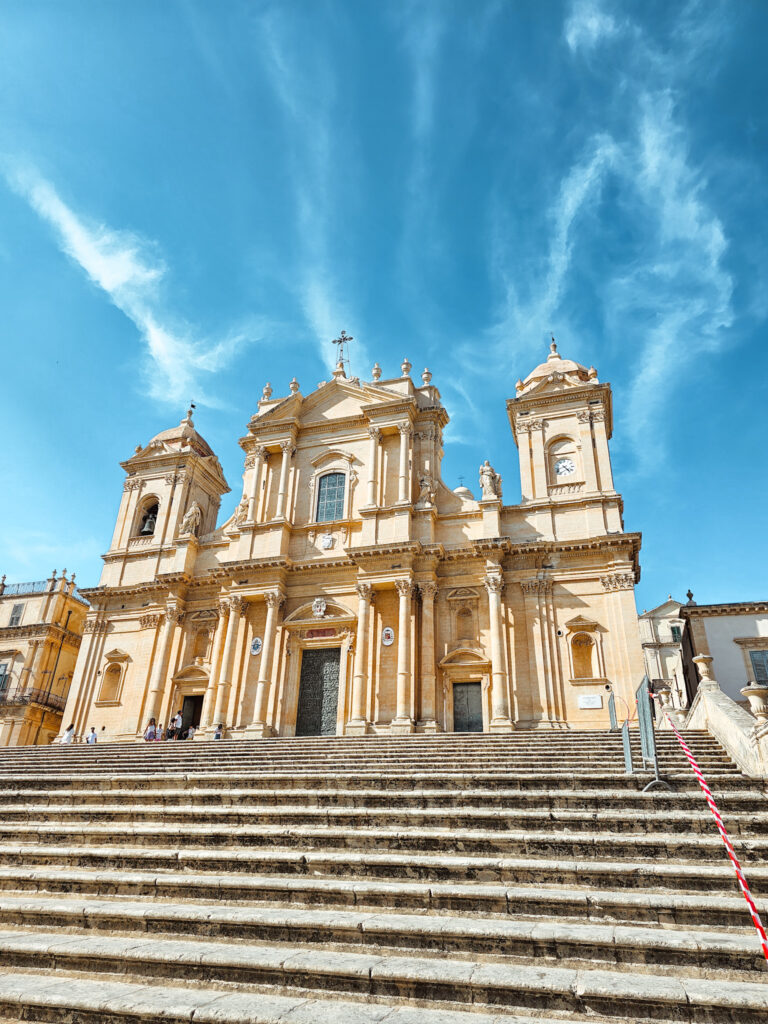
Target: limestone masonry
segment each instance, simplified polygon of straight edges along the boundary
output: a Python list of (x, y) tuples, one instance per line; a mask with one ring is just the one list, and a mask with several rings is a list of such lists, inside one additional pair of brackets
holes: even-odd
[(416, 384), (406, 359), (397, 378), (383, 379), (377, 363), (370, 382), (347, 377), (341, 362), (330, 379), (305, 395), (294, 378), (287, 397), (275, 398), (268, 384), (240, 444), (245, 454), (241, 498), (231, 519), (217, 527), (221, 497), (229, 491), (219, 461), (187, 415), (177, 427), (160, 433), (123, 463), (127, 479), (99, 587), (84, 591), (91, 607), (62, 726), (74, 721), (78, 735), (96, 725), (101, 740), (126, 741), (141, 735), (150, 717), (165, 725), (179, 709), (203, 739), (221, 722), (228, 737), (386, 734), (606, 727), (608, 685), (629, 701), (644, 672), (634, 596), (641, 536), (623, 531), (622, 499), (614, 487), (609, 450), (612, 427), (611, 389), (595, 372), (560, 356), (553, 341), (549, 358), (520, 382), (507, 407), (512, 436), (519, 450), (522, 502), (506, 506), (491, 452), (479, 468), (479, 500), (464, 486), (451, 491), (441, 480), (442, 432), (449, 418), (427, 369)]

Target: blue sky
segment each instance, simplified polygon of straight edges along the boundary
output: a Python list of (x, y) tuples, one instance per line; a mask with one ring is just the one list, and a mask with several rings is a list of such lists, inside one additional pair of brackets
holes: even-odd
[(429, 365), (452, 419), (446, 435), (445, 482), (475, 484), (479, 462), (488, 457), (503, 477), (506, 502), (519, 500), (518, 463), (503, 405), (518, 379), (544, 359), (552, 330), (564, 355), (595, 367), (614, 387), (614, 472), (625, 499), (626, 528), (644, 532), (640, 608), (692, 587), (699, 602), (765, 598), (766, 530), (766, 222), (768, 5), (760, 2), (602, 2), (587, 0), (280, 0), (164, 0), (5, 0), (0, 7), (0, 323), (3, 351), (0, 568), (12, 580), (36, 579), (65, 566), (84, 584), (96, 584), (123, 485), (119, 459), (182, 416), (190, 397), (198, 402), (196, 425), (218, 453), (233, 491), (223, 509), (227, 514), (239, 494), (242, 454), (236, 443), (267, 380), (282, 394), (295, 373), (305, 393), (328, 374), (339, 329), (353, 333), (352, 372), (368, 377), (374, 359), (392, 376), (407, 355), (417, 372)]

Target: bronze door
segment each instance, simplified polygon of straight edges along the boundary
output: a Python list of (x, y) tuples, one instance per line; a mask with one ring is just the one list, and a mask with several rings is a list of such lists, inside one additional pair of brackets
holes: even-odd
[(303, 651), (302, 658), (296, 726), (296, 736), (336, 735), (340, 660), (340, 647), (323, 649), (307, 649)]
[(481, 683), (477, 682), (455, 683), (453, 687), (454, 727), (454, 732), (483, 732), (482, 698)]

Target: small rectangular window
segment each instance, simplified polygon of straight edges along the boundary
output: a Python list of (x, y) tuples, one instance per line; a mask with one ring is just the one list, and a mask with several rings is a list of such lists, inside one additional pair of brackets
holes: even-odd
[(768, 683), (768, 650), (766, 651), (750, 651), (750, 658), (754, 673), (754, 682)]
[(671, 628), (671, 634), (673, 642), (680, 642), (682, 638), (682, 627), (673, 625)]
[(0, 694), (7, 688), (8, 680), (8, 663), (0, 663)]
[(13, 605), (9, 623), (10, 626), (18, 626), (21, 621), (24, 605), (23, 603)]

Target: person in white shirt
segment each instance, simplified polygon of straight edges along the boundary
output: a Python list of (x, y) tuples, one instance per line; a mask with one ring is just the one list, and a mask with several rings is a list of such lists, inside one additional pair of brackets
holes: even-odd
[(182, 715), (181, 711), (178, 711), (172, 722), (175, 734), (174, 739), (181, 739), (182, 721), (183, 723)]
[(187, 739), (191, 741), (194, 737), (196, 730), (194, 725), (190, 725), (187, 734)]
[(151, 718), (146, 728), (144, 733), (144, 737), (145, 741), (154, 741), (156, 737), (156, 726), (155, 719)]
[(75, 726), (73, 723), (67, 729), (61, 739), (61, 743), (66, 744), (70, 744), (74, 742)]
[(90, 732), (87, 737), (86, 744), (93, 745), (97, 743), (98, 737), (96, 732), (95, 727), (92, 726)]

